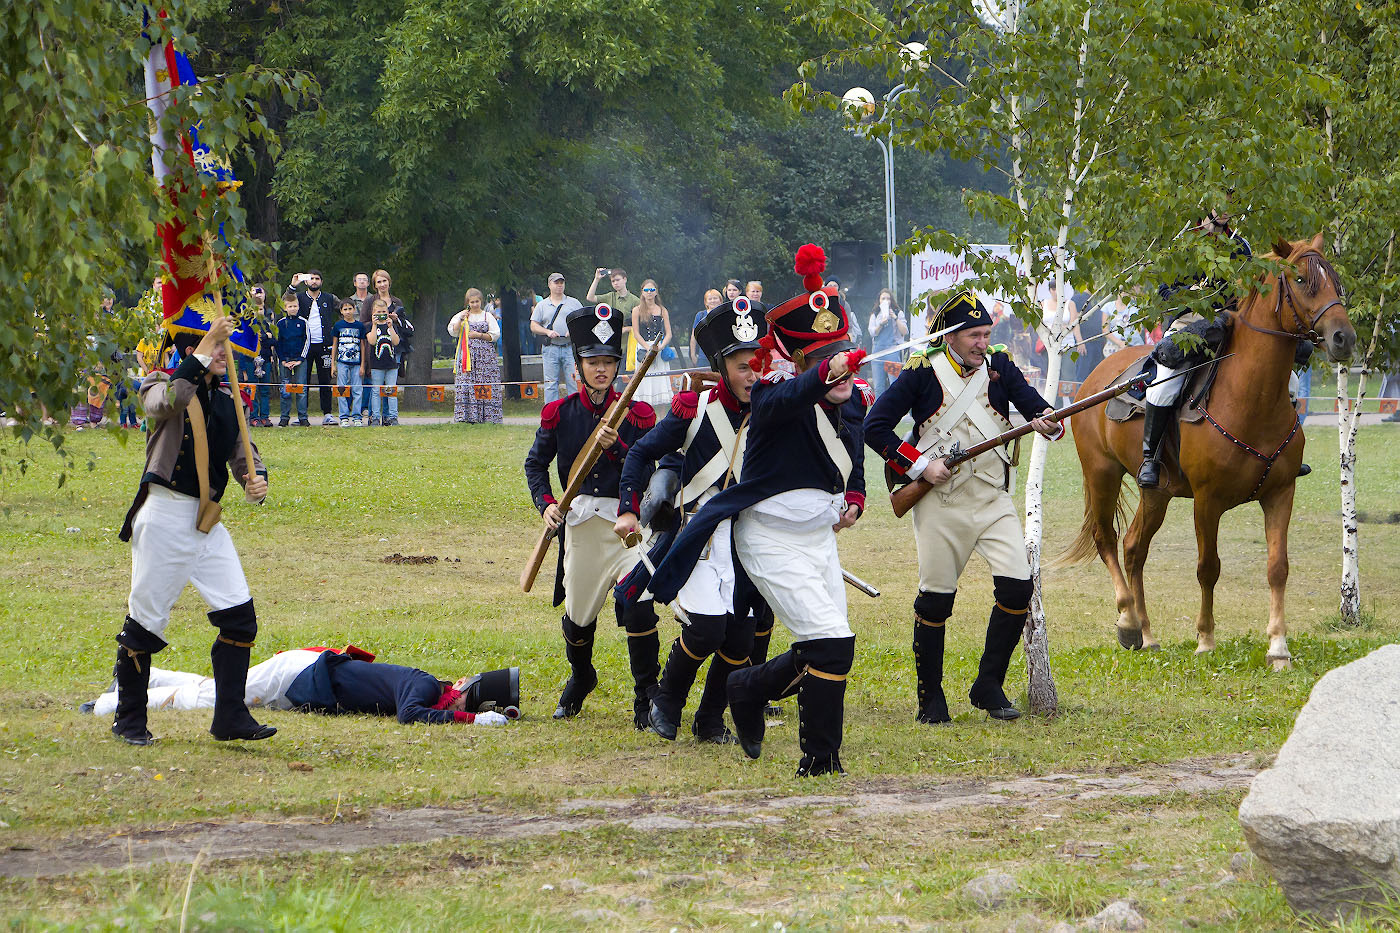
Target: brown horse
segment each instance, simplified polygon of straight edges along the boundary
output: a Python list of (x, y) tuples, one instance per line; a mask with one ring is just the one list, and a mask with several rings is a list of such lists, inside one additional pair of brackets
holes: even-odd
[[(1278, 241), (1271, 256), (1284, 264), (1279, 276), (1262, 275), (1233, 313), (1232, 355), (1221, 362), (1203, 421), (1180, 425), (1179, 466), (1173, 469), (1164, 461), (1161, 486), (1142, 491), (1137, 511), (1124, 537), (1122, 566), (1117, 556), (1118, 520), (1126, 516), (1124, 475), (1134, 476), (1142, 460), (1142, 419), (1119, 423), (1108, 420), (1105, 405), (1072, 416), (1073, 433), (1084, 476), (1085, 516), (1079, 536), (1060, 558), (1061, 563), (1076, 563), (1096, 552), (1113, 577), (1118, 614), (1118, 641), (1126, 648), (1157, 648), (1146, 610), (1142, 576), (1151, 539), (1161, 525), (1172, 497), (1193, 498), (1201, 602), (1196, 624), (1199, 653), (1214, 649), (1213, 590), (1221, 571), (1216, 539), (1222, 513), (1256, 497), (1262, 506), (1267, 541), (1270, 596), (1268, 657), (1277, 671), (1291, 667), (1283, 601), (1288, 573), (1287, 533), (1305, 441), (1287, 391), (1297, 340), (1313, 339), (1333, 362), (1349, 359), (1357, 337), (1341, 299), (1339, 279), (1321, 251), (1322, 234), (1309, 241)], [(1117, 352), (1096, 367), (1079, 392), (1081, 398), (1105, 388), (1150, 349), (1138, 346)]]

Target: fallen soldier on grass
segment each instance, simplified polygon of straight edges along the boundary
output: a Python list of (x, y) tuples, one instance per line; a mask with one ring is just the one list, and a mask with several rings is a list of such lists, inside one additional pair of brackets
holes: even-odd
[[(284, 651), (249, 669), (245, 697), (246, 706), (331, 714), (362, 713), (397, 716), (400, 723), (422, 722), (434, 724), (461, 723), (496, 726), (519, 717), (519, 668), (487, 672), (449, 684), (418, 668), (373, 662), (374, 654), (350, 645), (343, 652), (321, 647)], [(213, 708), (215, 697), (214, 679), (194, 673), (152, 668), (148, 700), (149, 709), (191, 710)], [(115, 689), (82, 706), (81, 711), (110, 716), (118, 702)]]

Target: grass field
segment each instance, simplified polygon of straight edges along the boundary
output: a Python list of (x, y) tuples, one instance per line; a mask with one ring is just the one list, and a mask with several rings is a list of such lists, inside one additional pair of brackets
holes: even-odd
[[(1334, 428), (1308, 428), (1312, 476), (1301, 481), (1291, 540), (1290, 631), (1296, 669), (1278, 676), (1266, 670), (1263, 530), (1257, 507), (1241, 507), (1223, 522), (1217, 651), (1194, 656), (1194, 543), (1187, 502), (1175, 505), (1148, 565), (1149, 607), (1162, 652), (1124, 653), (1114, 642), (1111, 588), (1100, 564), (1048, 571), (1045, 583), (1061, 715), (1001, 725), (974, 714), (966, 702), (991, 598), (989, 574), (974, 558), (949, 627), (947, 685), (956, 723), (936, 729), (914, 725), (910, 606), (916, 579), (910, 530), (873, 496), (870, 513), (840, 539), (844, 564), (885, 592), (877, 601), (850, 594), (858, 647), (848, 693), (844, 779), (798, 780), (794, 703), (756, 761), (683, 738), (673, 745), (632, 730), (624, 640), (605, 607), (597, 648), (601, 683), (579, 719), (558, 725), (548, 719), (566, 674), (547, 567), (533, 595), (520, 594), (515, 580), (539, 530), (519, 468), (533, 433), (528, 428), (439, 425), (376, 431), (312, 429), (257, 432), (271, 471), (271, 499), (260, 508), (233, 501), (224, 512), (253, 588), (261, 625), (254, 660), (300, 645), (354, 643), (445, 677), (519, 664), (526, 719), (503, 729), (401, 726), (389, 720), (260, 712), (280, 734), (243, 748), (215, 745), (204, 713), (153, 713), (154, 748), (127, 748), (75, 708), (107, 685), (129, 579), (129, 550), (115, 538), (140, 470), (142, 447), (95, 431), (69, 436), (78, 467), (59, 490), (51, 456), (0, 478), (0, 640), (0, 850), (71, 853), (74, 873), (55, 878), (0, 878), (0, 910), (13, 928), (177, 928), (234, 929), (816, 929), (934, 927), (999, 930), (1019, 919), (1026, 930), (1086, 918), (1114, 899), (1130, 898), (1154, 928), (1275, 930), (1294, 923), (1278, 890), (1248, 857), (1234, 815), (1250, 769), (1268, 765), (1317, 677), (1400, 634), (1400, 547), (1393, 524), (1363, 524), (1361, 562), (1366, 621), (1359, 631), (1338, 626), (1339, 516)], [(101, 871), (85, 855), (239, 820), (263, 821), (270, 841), (294, 823), (326, 836), (320, 850), (229, 859), (216, 840), (198, 861)], [(1390, 515), (1400, 488), (1399, 428), (1366, 427), (1358, 440), (1361, 511)], [(1083, 510), (1072, 443), (1055, 445), (1049, 467), (1047, 554), (1059, 551), (1075, 534)], [(159, 666), (207, 672), (211, 634), (197, 596), (189, 590), (177, 608)], [(1021, 888), (1005, 905), (984, 911), (959, 893), (961, 884), (992, 867), (1014, 876)], [(446, 821), (471, 816), (480, 832), (417, 835), (384, 812), (427, 807)], [(384, 564), (393, 553), (451, 558), (427, 565)], [(1007, 692), (1025, 690), (1019, 652)], [(663, 644), (677, 630), (663, 609)]]

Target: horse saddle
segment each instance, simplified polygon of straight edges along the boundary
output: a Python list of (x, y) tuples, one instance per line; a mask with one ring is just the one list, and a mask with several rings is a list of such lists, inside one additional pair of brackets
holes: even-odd
[[(1185, 393), (1181, 396), (1185, 401), (1178, 405), (1178, 420), (1185, 423), (1194, 423), (1203, 420), (1203, 411), (1219, 368), (1218, 363), (1197, 370), (1189, 375)], [(1125, 422), (1143, 415), (1145, 408), (1145, 389), (1133, 389), (1110, 400), (1106, 406), (1106, 418), (1116, 422)], [(1150, 353), (1128, 367), (1116, 382), (1128, 381), (1141, 375), (1147, 375), (1149, 384), (1154, 378), (1157, 366)]]

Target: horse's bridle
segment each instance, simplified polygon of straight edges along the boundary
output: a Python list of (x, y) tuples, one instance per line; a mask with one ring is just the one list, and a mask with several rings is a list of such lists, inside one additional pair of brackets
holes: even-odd
[[(1275, 330), (1264, 328), (1254, 324), (1237, 312), (1236, 316), (1239, 321), (1257, 332), (1288, 338), (1297, 341), (1306, 339), (1315, 344), (1321, 344), (1323, 339), (1316, 329), (1316, 323), (1334, 306), (1346, 307), (1340, 297), (1323, 306), (1313, 318), (1311, 322), (1304, 321), (1293, 298), (1286, 271), (1278, 275), (1278, 296), (1273, 314), (1280, 328), (1284, 327), (1282, 312), (1285, 299), (1300, 331)], [(1323, 259), (1322, 253), (1315, 250), (1308, 250), (1289, 260), (1296, 266), (1301, 260), (1311, 256)]]

